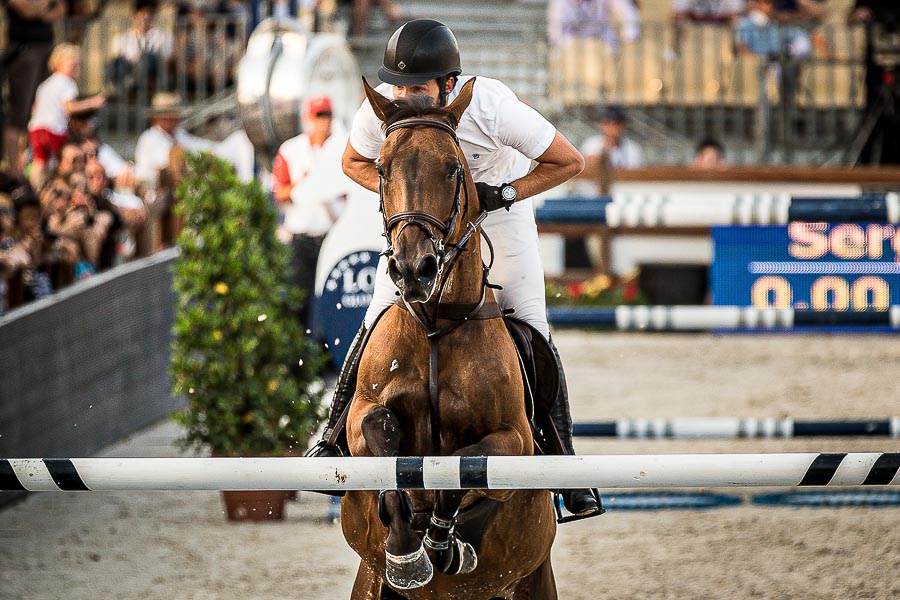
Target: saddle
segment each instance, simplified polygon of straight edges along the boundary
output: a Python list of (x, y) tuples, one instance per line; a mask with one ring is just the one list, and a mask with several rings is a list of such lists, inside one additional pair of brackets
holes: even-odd
[(558, 365), (549, 342), (535, 329), (525, 321), (506, 315), (504, 321), (516, 348), (524, 384), (524, 400), (535, 443), (535, 454), (562, 455), (566, 453), (555, 427), (551, 415), (558, 398), (560, 385)]

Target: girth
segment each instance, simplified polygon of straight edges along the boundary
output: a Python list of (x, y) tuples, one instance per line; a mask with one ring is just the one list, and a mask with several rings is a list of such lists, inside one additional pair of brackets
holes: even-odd
[[(485, 320), (502, 317), (503, 313), (497, 302), (484, 302), (479, 308), (477, 303), (426, 302), (420, 304), (425, 312), (434, 315), (436, 319), (456, 321), (475, 320)], [(398, 299), (395, 303), (399, 308), (410, 311), (403, 299)]]

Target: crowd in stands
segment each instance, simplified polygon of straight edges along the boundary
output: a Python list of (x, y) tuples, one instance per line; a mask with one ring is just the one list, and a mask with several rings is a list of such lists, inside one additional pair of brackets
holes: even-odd
[[(78, 87), (81, 52), (77, 44), (55, 44), (56, 31), (73, 3), (62, 0), (5, 0), (8, 42), (3, 55), (2, 75), (6, 89), (3, 117), (3, 171), (0, 175), (0, 311), (44, 296), (79, 279), (172, 244), (181, 226), (172, 206), (186, 151), (209, 150), (225, 155), (235, 150), (189, 134), (181, 126), (182, 98), (174, 91), (233, 84), (235, 67), (246, 41), (234, 24), (248, 17), (248, 3), (240, 0), (134, 0), (131, 24), (107, 40), (103, 81), (105, 92), (85, 94)], [(728, 28), (736, 51), (784, 60), (801, 61), (820, 45), (816, 29), (829, 14), (826, 0), (672, 0), (670, 14), (674, 28), (672, 56), (680, 56), (680, 31), (687, 23)], [(554, 48), (585, 37), (600, 41), (614, 58), (624, 46), (644, 36), (638, 0), (548, 0), (548, 39)], [(580, 146), (586, 159), (606, 170), (644, 167), (642, 147), (628, 136), (628, 117), (623, 107), (603, 104), (597, 132)], [(131, 96), (139, 88), (151, 101), (144, 111), (150, 123), (137, 141), (133, 163), (124, 159), (98, 136), (96, 122), (110, 95)], [(309, 238), (320, 244), (323, 232), (296, 225), (286, 207), (296, 203), (297, 178), (284, 160), (274, 194), (292, 228), (287, 235), (295, 245)], [(352, 10), (350, 34), (359, 35), (365, 32), (368, 6), (377, 3), (391, 23), (406, 19), (405, 10), (390, 0), (357, 2), (337, 1), (338, 8)], [(726, 163), (725, 148), (717, 139), (704, 139), (696, 148), (695, 168), (717, 168)], [(847, 18), (848, 23), (878, 23), (891, 1), (856, 0)], [(873, 75), (866, 80), (870, 108), (884, 80)], [(330, 107), (306, 115), (311, 121), (330, 119)], [(175, 22), (159, 20), (160, 7), (169, 4)], [(186, 79), (177, 86), (171, 75), (178, 69)], [(871, 43), (867, 47), (868, 66), (875, 68)], [(325, 142), (305, 142), (313, 154)], [(225, 18), (213, 27), (211, 17)]]
[[(792, 57), (809, 53), (811, 32), (829, 14), (825, 0), (673, 0), (671, 14), (675, 27), (675, 47), (670, 49), (676, 55), (679, 51), (682, 27), (686, 23), (704, 24), (730, 27), (734, 29), (737, 45), (744, 51), (775, 57), (787, 51)], [(641, 17), (638, 4), (635, 0), (548, 0), (548, 35), (551, 45), (558, 46), (572, 39), (587, 38), (599, 39), (610, 47), (611, 54), (616, 54), (620, 44), (636, 41), (641, 35)]]
[(107, 83), (114, 92), (127, 97), (141, 89), (149, 99), (155, 91), (171, 91), (179, 87), (189, 91), (200, 89), (220, 89), (232, 83), (234, 71), (244, 47), (244, 32), (238, 30), (238, 24), (246, 22), (248, 15), (247, 3), (236, 0), (180, 0), (175, 3), (174, 27), (163, 27), (158, 22), (160, 0), (137, 0), (130, 27), (112, 37), (106, 76)]

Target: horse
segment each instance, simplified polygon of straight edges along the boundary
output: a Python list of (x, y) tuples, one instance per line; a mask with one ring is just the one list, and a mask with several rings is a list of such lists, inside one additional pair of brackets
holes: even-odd
[[(474, 79), (466, 83), (455, 100), (443, 109), (424, 96), (390, 101), (364, 82), (366, 94), (387, 135), (377, 163), (389, 275), (400, 290), (399, 301), (381, 314), (361, 355), (356, 391), (347, 418), (347, 438), (351, 456), (398, 457), (432, 455), (453, 456), (532, 455), (534, 443), (524, 400), (524, 383), (516, 352), (487, 278), (488, 268), (482, 261), (480, 224), (486, 213), (481, 212), (474, 183), (455, 130), (472, 97)], [(352, 594), (352, 599), (557, 599), (550, 555), (557, 528), (550, 491), (543, 490), (418, 490), (348, 491), (342, 502), (342, 530), (348, 543), (361, 559)]]

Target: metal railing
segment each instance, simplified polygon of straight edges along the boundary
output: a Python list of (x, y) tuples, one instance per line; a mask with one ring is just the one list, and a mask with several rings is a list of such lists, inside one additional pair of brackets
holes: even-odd
[[(682, 25), (678, 31), (673, 23), (643, 23), (639, 40), (614, 47), (596, 39), (574, 39), (549, 49), (547, 103), (552, 113), (591, 126), (601, 106), (614, 103), (630, 108), (635, 132), (646, 144), (649, 163), (685, 162), (694, 149), (682, 142), (712, 136), (727, 142), (733, 162), (820, 163), (833, 158), (848, 144), (858, 124), (865, 105), (864, 31), (837, 25), (820, 26), (807, 34), (808, 48), (801, 56), (791, 56), (787, 50), (766, 55), (751, 53), (740, 41), (733, 28), (726, 25)], [(776, 38), (787, 37), (779, 31)]]
[[(602, 106), (615, 102), (629, 109), (631, 134), (643, 144), (647, 164), (676, 164), (690, 161), (696, 141), (709, 135), (724, 142), (732, 164), (783, 163), (818, 164), (839, 162), (855, 135), (865, 109), (864, 30), (833, 24), (818, 27), (809, 34), (809, 53), (798, 59), (786, 55), (762, 56), (742, 50), (733, 29), (724, 25), (682, 25), (677, 29), (672, 22), (643, 22), (638, 40), (611, 46), (598, 39), (575, 39), (552, 48), (547, 43), (542, 22), (527, 22), (520, 25), (534, 44), (498, 39), (467, 40), (461, 47), (469, 72), (503, 79), (524, 99), (546, 114), (576, 143), (596, 132), (596, 119)], [(111, 72), (113, 37), (131, 28), (131, 19), (108, 16), (86, 24), (82, 42), (84, 65), (79, 89), (86, 93), (104, 90), (114, 94), (97, 120), (102, 136), (126, 154), (137, 135), (147, 126), (147, 112), (154, 90), (174, 91), (182, 95), (189, 113), (215, 102), (217, 106), (232, 106), (235, 67), (245, 48), (249, 25), (244, 19), (212, 16), (199, 25), (186, 18), (157, 19), (157, 26), (172, 36), (172, 55), (154, 65), (144, 64), (124, 78)], [(67, 28), (80, 26), (69, 21)]]
[[(114, 55), (114, 38), (126, 33), (133, 24), (130, 18), (104, 17), (88, 24), (81, 42), (83, 65), (79, 89), (84, 93), (103, 91), (110, 95), (106, 105), (98, 114), (98, 129), (108, 142), (127, 147), (147, 126), (147, 112), (155, 92), (166, 91), (178, 93), (181, 97), (187, 114), (202, 110), (212, 102), (221, 107), (223, 99), (233, 98), (237, 65), (244, 51), (248, 34), (248, 25), (246, 19), (224, 16), (209, 16), (201, 20), (186, 18), (158, 19), (156, 24), (166, 37), (165, 49), (157, 55), (145, 54), (137, 62), (131, 63)], [(80, 25), (70, 20), (66, 24), (67, 28)]]

